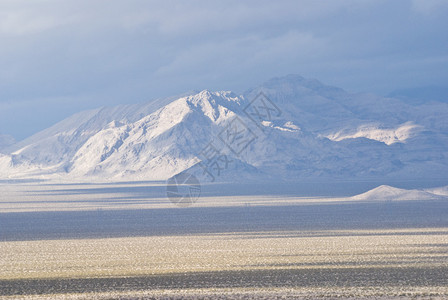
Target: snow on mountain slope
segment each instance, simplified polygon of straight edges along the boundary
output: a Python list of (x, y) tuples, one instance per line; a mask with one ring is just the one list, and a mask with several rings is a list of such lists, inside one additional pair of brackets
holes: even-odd
[[(165, 179), (186, 170), (200, 174), (205, 170), (196, 168), (207, 163), (212, 171), (220, 173), (216, 180), (237, 181), (249, 179), (258, 180), (262, 179), (294, 181), (311, 178), (368, 179), (376, 178), (389, 179), (447, 178), (448, 156), (448, 104), (438, 103), (409, 106), (399, 100), (362, 94), (355, 94), (295, 75), (275, 78), (239, 96), (232, 93), (203, 91), (145, 103), (92, 110), (79, 113), (25, 140), (15, 144), (0, 159), (1, 166), (0, 177), (63, 176), (70, 178), (104, 178), (114, 180), (154, 180)], [(209, 156), (209, 149), (215, 149), (221, 161), (225, 157), (226, 168), (222, 169)]]
[(357, 128), (355, 132), (353, 132), (353, 129), (349, 130), (341, 131), (325, 136), (329, 139), (333, 141), (342, 141), (340, 140), (359, 138), (363, 137), (369, 139), (374, 140), (385, 143), (386, 145), (390, 145), (398, 142), (403, 143), (409, 138), (417, 134), (418, 130), (423, 127), (409, 122), (408, 122), (395, 128), (379, 128), (379, 126), (371, 125), (364, 125)]
[(238, 100), (225, 93), (212, 93), (204, 91), (195, 95), (178, 99), (136, 122), (117, 126), (113, 123), (107, 128), (100, 131), (89, 139), (75, 154), (71, 164), (70, 173), (77, 176), (94, 175), (113, 178), (122, 177), (152, 180), (165, 179), (183, 171), (200, 161), (195, 155), (205, 146), (210, 136), (211, 127), (221, 123), (235, 115), (223, 105), (230, 104)]
[(55, 168), (53, 166), (32, 164), (28, 162), (17, 162), (12, 156), (0, 154), (0, 179), (12, 179), (35, 178), (42, 178), (46, 176), (50, 176), (56, 172)]
[(435, 188), (425, 189), (426, 192), (431, 193), (437, 195), (443, 196), (447, 196), (448, 198), (448, 186), (443, 186), (445, 187), (441, 187)]
[(11, 157), (6, 155), (4, 155), (0, 153), (0, 172), (9, 169), (11, 166)]
[[(352, 137), (348, 139), (341, 139), (335, 144), (323, 144), (314, 142), (313, 150), (303, 164), (295, 164), (295, 170), (309, 168), (312, 172), (300, 172), (305, 174), (334, 177), (339, 175), (347, 178), (355, 176), (369, 177), (376, 176), (388, 178), (447, 178), (448, 156), (448, 105), (441, 103), (428, 103), (420, 106), (410, 105), (397, 99), (384, 98), (368, 94), (352, 94), (341, 89), (325, 85), (315, 80), (311, 80), (295, 75), (279, 78), (275, 78), (245, 93), (244, 99), (253, 99), (261, 91), (282, 110), (282, 122), (291, 121), (309, 134), (319, 137)], [(365, 124), (375, 124), (375, 128), (370, 127)], [(384, 146), (375, 144), (380, 141)], [(294, 161), (300, 160), (299, 155)]]
[(259, 86), (244, 93), (244, 98), (248, 100), (254, 99), (261, 91), (280, 108), (285, 121), (292, 121), (300, 127), (313, 132), (320, 132), (327, 128), (333, 128), (339, 121), (350, 119), (356, 124), (356, 115), (349, 111), (351, 110), (333, 99), (346, 97), (347, 93), (341, 89), (326, 86), (315, 80), (309, 80), (299, 76), (291, 75), (282, 78), (275, 78)]
[(425, 200), (448, 199), (439, 195), (425, 191), (421, 190), (409, 190), (397, 188), (386, 185), (382, 185), (365, 193), (352, 197), (353, 200), (379, 201), (389, 201), (412, 200)]
[(5, 149), (8, 154), (13, 154), (18, 161), (26, 161), (33, 164), (49, 164), (53, 165), (60, 164), (64, 168), (66, 162), (70, 160), (79, 148), (92, 136), (107, 126), (113, 121), (124, 123), (134, 122), (162, 107), (170, 103), (179, 97), (169, 97), (171, 98), (158, 99), (152, 102), (129, 105), (122, 105), (114, 107), (105, 107), (81, 112), (59, 122), (51, 127), (36, 134)]
[(339, 88), (326, 85), (314, 79), (307, 79), (297, 75), (289, 75), (284, 77), (274, 78), (255, 88), (249, 90), (243, 94), (245, 99), (253, 99), (258, 93), (262, 92), (280, 107), (285, 118), (293, 121), (300, 127), (306, 128), (310, 132), (321, 134), (324, 136), (337, 133), (348, 128), (352, 129), (371, 124), (386, 128), (395, 128), (407, 122), (412, 122), (427, 129), (444, 130), (448, 131), (448, 111), (446, 103), (424, 103), (418, 106), (408, 104), (398, 99), (382, 97), (370, 94), (350, 93)]

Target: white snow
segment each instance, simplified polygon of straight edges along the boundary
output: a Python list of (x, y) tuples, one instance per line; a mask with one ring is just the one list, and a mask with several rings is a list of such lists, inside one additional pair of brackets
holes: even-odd
[(444, 196), (448, 196), (448, 186), (444, 186), (444, 187), (433, 188), (425, 189), (425, 191), (436, 195)]
[[(185, 170), (196, 164), (199, 160), (194, 153), (181, 153), (186, 151), (178, 148), (180, 143), (184, 148), (187, 144), (200, 145), (204, 144), (203, 137), (194, 135), (200, 133), (200, 129), (206, 129), (215, 124), (220, 124), (236, 114), (218, 103), (234, 102), (234, 99), (225, 98), (226, 93), (212, 93), (208, 91), (203, 91), (198, 94), (178, 99), (133, 123), (110, 126), (100, 131), (89, 139), (76, 153), (71, 163), (70, 173), (75, 176), (92, 175), (111, 178), (118, 178), (123, 177), (136, 179), (157, 180), (165, 179)], [(199, 130), (192, 131), (193, 127)]]
[(358, 195), (352, 197), (353, 200), (384, 201), (390, 201), (413, 200), (427, 200), (444, 199), (440, 195), (426, 191), (413, 189), (411, 190), (397, 188), (390, 186), (386, 185), (382, 185), (362, 194)]
[[(211, 142), (215, 143), (222, 154), (228, 155), (230, 160), (237, 162), (222, 178), (233, 178), (238, 181), (260, 176), (274, 180), (296, 181), (305, 178), (342, 178), (389, 179), (430, 178), (447, 179), (448, 154), (448, 104), (430, 103), (419, 106), (411, 106), (399, 100), (362, 94), (352, 94), (338, 88), (327, 86), (315, 80), (310, 80), (297, 76), (289, 76), (282, 78), (276, 78), (239, 96), (227, 91), (214, 92), (208, 90), (146, 103), (105, 108), (81, 112), (33, 136), (4, 149), (0, 161), (0, 178), (64, 176), (68, 178), (94, 177), (98, 179), (131, 180), (136, 179), (147, 180), (164, 179), (191, 168), (203, 159), (202, 150)], [(252, 133), (253, 141), (238, 155), (232, 152), (228, 144), (220, 138), (229, 124), (235, 117), (239, 118)], [(265, 114), (259, 124), (245, 114), (245, 108), (252, 103), (261, 113), (264, 107), (250, 102), (262, 91), (282, 112), (270, 119)]]
[(422, 126), (417, 125), (411, 122), (407, 122), (395, 128), (382, 128), (378, 126), (372, 125), (363, 125), (357, 128), (355, 132), (351, 133), (348, 133), (344, 131), (339, 131), (333, 134), (325, 136), (332, 141), (341, 141), (346, 139), (365, 138), (385, 143), (387, 145), (391, 145), (398, 142), (405, 143), (407, 139), (417, 134), (418, 131), (422, 129)]
[(270, 121), (262, 121), (261, 124), (266, 127), (270, 127), (281, 131), (294, 132), (299, 132), (300, 130), (300, 128), (291, 121), (289, 121), (285, 123), (281, 126), (278, 126), (274, 125), (274, 123)]

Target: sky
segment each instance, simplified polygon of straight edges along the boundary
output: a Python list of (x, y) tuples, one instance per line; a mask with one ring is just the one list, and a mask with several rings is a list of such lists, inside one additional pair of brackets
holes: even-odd
[(112, 105), (141, 102), (194, 90), (230, 90), (240, 93), (273, 77), (297, 74), (354, 92), (366, 92), (385, 95), (393, 90), (429, 86), (448, 87), (448, 0), (351, 0), (319, 1), (315, 0), (271, 1), (222, 1), (74, 0), (0, 0), (0, 134), (7, 134), (21, 140), (81, 110)]

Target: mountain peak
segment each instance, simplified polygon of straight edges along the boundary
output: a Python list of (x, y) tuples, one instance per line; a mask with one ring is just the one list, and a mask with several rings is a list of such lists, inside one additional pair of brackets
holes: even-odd
[(222, 101), (226, 103), (228, 102), (232, 103), (233, 102), (239, 103), (241, 99), (241, 98), (237, 96), (237, 95), (230, 91), (211, 91), (206, 89), (196, 93), (186, 98), (190, 100), (190, 102), (195, 103), (206, 100), (209, 101), (218, 102)]
[(233, 111), (239, 108), (241, 98), (237, 96), (231, 92), (225, 91), (216, 92), (212, 92), (208, 90), (204, 90), (194, 95), (185, 98), (188, 105), (194, 110), (198, 109), (207, 117), (214, 122), (220, 122), (222, 118), (227, 119), (231, 113)]

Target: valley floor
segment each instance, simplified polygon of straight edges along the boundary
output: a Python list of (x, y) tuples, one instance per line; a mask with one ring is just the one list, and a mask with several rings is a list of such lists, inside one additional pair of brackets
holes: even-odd
[(95, 186), (87, 185), (67, 185), (47, 186), (40, 184), (1, 185), (0, 214), (0, 298), (10, 299), (23, 298), (114, 299), (229, 299), (313, 299), (317, 298), (388, 299), (448, 299), (448, 201), (353, 201), (348, 198), (304, 198), (291, 195), (274, 196), (264, 195), (205, 196), (190, 208), (177, 208), (163, 197), (163, 185), (152, 187), (143, 184)]

